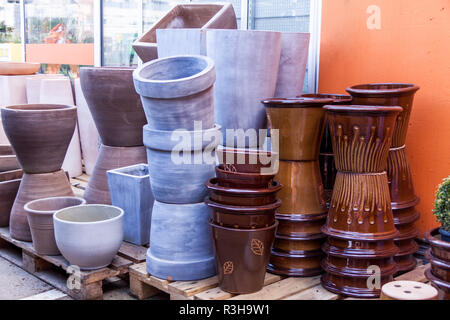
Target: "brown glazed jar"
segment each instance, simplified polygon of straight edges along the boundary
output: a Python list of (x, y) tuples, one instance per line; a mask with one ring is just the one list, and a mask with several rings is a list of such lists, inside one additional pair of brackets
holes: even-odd
[(425, 271), (426, 278), (439, 290), (439, 298), (442, 300), (450, 300), (450, 242), (444, 241), (440, 239), (439, 228), (435, 228), (425, 233), (425, 238), (430, 245), (430, 249), (426, 252), (426, 258), (430, 261), (431, 267)]
[(216, 153), (219, 164), (224, 170), (233, 172), (250, 173), (266, 174), (266, 172), (270, 174), (274, 173), (275, 175), (278, 170), (278, 166), (277, 164), (279, 156), (277, 152), (257, 149), (233, 148), (220, 146), (216, 149)]
[(221, 165), (215, 167), (218, 185), (225, 187), (246, 188), (268, 188), (272, 183), (275, 174), (268, 174), (264, 175), (260, 173), (248, 173), (232, 171), (230, 167), (226, 167)]

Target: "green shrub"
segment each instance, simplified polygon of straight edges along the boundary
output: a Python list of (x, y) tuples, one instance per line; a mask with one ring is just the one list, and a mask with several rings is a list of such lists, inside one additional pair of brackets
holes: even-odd
[(438, 186), (438, 190), (436, 192), (435, 208), (434, 208), (433, 212), (437, 219), (441, 223), (443, 230), (450, 232), (450, 177), (444, 178), (442, 183)]

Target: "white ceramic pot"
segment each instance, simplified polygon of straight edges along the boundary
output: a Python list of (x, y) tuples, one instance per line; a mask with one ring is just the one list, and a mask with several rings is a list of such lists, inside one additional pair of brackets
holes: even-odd
[(96, 269), (108, 266), (112, 261), (117, 253), (123, 241), (123, 222), (124, 212), (121, 208), (108, 205), (92, 204), (66, 208), (56, 211), (53, 218), (55, 233), (55, 237), (58, 248), (64, 257), (68, 260), (71, 265), (77, 266), (84, 270)]

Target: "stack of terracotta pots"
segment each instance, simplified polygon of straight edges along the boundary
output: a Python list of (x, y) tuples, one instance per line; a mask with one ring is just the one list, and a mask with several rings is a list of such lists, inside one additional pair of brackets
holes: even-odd
[(109, 190), (106, 171), (146, 162), (146, 154), (143, 142), (142, 128), (146, 123), (145, 115), (139, 98), (134, 89), (132, 75), (134, 69), (125, 67), (83, 67), (80, 71), (81, 86), (102, 142), (95, 166), (84, 195), (88, 204), (111, 204), (111, 200)]
[(450, 242), (443, 240), (439, 234), (439, 228), (426, 232), (425, 237), (430, 245), (430, 249), (426, 253), (426, 259), (430, 261), (431, 267), (425, 273), (427, 279), (439, 290), (439, 299), (444, 300), (450, 300)]
[(399, 230), (399, 234), (394, 241), (400, 250), (395, 259), (397, 263), (399, 272), (405, 272), (414, 269), (417, 262), (413, 255), (419, 248), (415, 240), (418, 234), (418, 229), (414, 226), (414, 222), (418, 220), (420, 215), (415, 207), (419, 202), (419, 198), (415, 195), (410, 167), (405, 146), (407, 132), (414, 96), (419, 87), (413, 84), (399, 83), (376, 83), (368, 84), (356, 85), (346, 89), (353, 97), (352, 104), (365, 105), (401, 106), (403, 110), (398, 116), (394, 130), (387, 163), (387, 170), (391, 200), (394, 217), (395, 227)]
[[(321, 142), (320, 148), (319, 161), (325, 197), (328, 207), (330, 202), (336, 175), (337, 172), (334, 161), (334, 157), (328, 123), (326, 122), (323, 136)], [(304, 94), (299, 97), (313, 98), (322, 99), (330, 99), (334, 100), (329, 104), (331, 105), (350, 104), (352, 100), (351, 96), (347, 95), (337, 94), (331, 94), (320, 93), (316, 94)]]
[(21, 179), (23, 173), (17, 160), (17, 158), (11, 146), (6, 144), (0, 144), (0, 227), (5, 227), (9, 225), (10, 215), (11, 209), (18, 191)]
[(330, 99), (296, 98), (298, 99), (270, 99), (264, 101), (271, 130), (272, 145), (276, 147), (276, 138), (279, 134), (279, 171), (275, 179), (284, 186), (279, 194), (282, 204), (276, 216), (279, 225), (268, 268), (270, 272), (282, 275), (295, 276), (312, 276), (322, 273), (320, 262), (323, 257), (321, 246), (325, 240), (325, 236), (320, 230), (326, 219), (327, 211), (323, 190), (318, 160), (320, 145), (320, 141), (323, 131), (325, 116), (324, 105), (334, 102)]
[(153, 207), (150, 235), (150, 247), (147, 253), (147, 272), (159, 278), (173, 280), (196, 280), (212, 276), (216, 273), (213, 250), (208, 222), (210, 211), (204, 200), (207, 193), (205, 182), (214, 175), (215, 159), (215, 149), (220, 139), (220, 126), (214, 125), (214, 95), (215, 67), (212, 59), (202, 56), (175, 56), (150, 61), (137, 68), (133, 75), (135, 88), (140, 95), (148, 124), (144, 126), (144, 144), (147, 149), (148, 166), (152, 190), (155, 200)]
[[(209, 180), (206, 184), (211, 193), (205, 202), (212, 210), (212, 218), (210, 224), (213, 236), (217, 268), (219, 279), (219, 285), (222, 290), (236, 294), (256, 292), (263, 287), (266, 270), (278, 223), (275, 219), (276, 210), (280, 207), (281, 202), (276, 196), (277, 192), (282, 188), (281, 184), (273, 180), (276, 172), (269, 167), (272, 156), (270, 152), (258, 150), (222, 148), (218, 153), (220, 165), (216, 167), (216, 177)], [(265, 165), (261, 162), (268, 159)]]
[[(322, 265), (326, 273), (322, 278), (322, 286), (333, 292), (354, 297), (378, 297), (380, 293), (380, 286), (392, 280), (397, 268), (394, 257), (399, 251), (393, 240), (399, 234), (395, 228), (389, 193), (386, 164), (397, 115), (402, 111), (401, 107), (342, 105), (338, 106), (325, 106), (331, 135), (337, 173), (326, 225), (321, 229), (329, 238), (323, 249), (327, 256)], [(372, 276), (380, 281), (369, 281)]]
[(37, 199), (55, 196), (73, 196), (73, 192), (67, 176), (61, 168), (67, 150), (75, 129), (77, 112), (74, 106), (43, 104), (16, 105), (3, 108), (1, 112), (4, 129), (20, 164), (24, 171), (18, 192), (11, 210), (10, 223), (10, 234), (15, 240), (32, 241), (31, 234), (24, 205), (28, 202)]

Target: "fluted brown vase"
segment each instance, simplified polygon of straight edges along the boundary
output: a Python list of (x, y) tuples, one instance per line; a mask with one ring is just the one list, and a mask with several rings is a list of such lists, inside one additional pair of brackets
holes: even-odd
[(376, 286), (369, 286), (367, 282), (374, 271), (379, 273), (381, 285), (392, 280), (397, 267), (393, 256), (399, 252), (393, 241), (398, 234), (394, 224), (386, 170), (386, 164), (397, 114), (401, 111), (402, 107), (385, 107), (346, 105), (332, 106), (325, 106), (331, 135), (337, 173), (327, 220), (322, 230), (328, 237), (327, 243), (322, 247), (327, 257), (321, 264), (326, 273), (322, 278), (322, 285), (330, 291), (344, 295), (359, 297), (378, 297), (381, 289)]
[(450, 300), (450, 242), (442, 240), (439, 234), (439, 229), (437, 228), (425, 232), (425, 238), (430, 245), (430, 249), (426, 253), (426, 257), (430, 262), (431, 267), (425, 271), (426, 278), (439, 290), (439, 299), (444, 300)]
[(31, 234), (24, 205), (28, 202), (36, 199), (57, 196), (72, 196), (73, 192), (68, 179), (61, 167), (67, 150), (75, 129), (77, 115), (75, 106), (44, 104), (31, 104), (29, 105), (18, 105), (5, 107), (1, 109), (2, 120), (5, 132), (10, 142), (24, 173), (13, 205), (11, 209), (10, 222), (10, 234), (12, 238), (24, 241), (31, 241)]
[[(400, 106), (404, 109), (397, 118), (392, 140), (391, 147), (388, 157), (387, 170), (392, 206), (396, 228), (400, 231), (398, 236), (395, 240), (401, 251), (396, 255), (395, 259), (398, 265), (399, 272), (405, 272), (414, 269), (417, 263), (413, 255), (418, 250), (418, 246), (414, 239), (418, 233), (418, 229), (414, 227), (414, 223), (419, 217), (419, 212), (414, 208), (419, 202), (419, 198), (415, 195), (409, 162), (407, 157), (405, 144), (410, 115), (412, 110), (414, 96), (419, 87), (413, 84), (401, 83), (375, 83), (371, 84), (362, 84), (349, 87), (346, 91), (350, 93), (353, 99), (352, 104), (363, 105)], [(407, 221), (398, 217), (408, 215)]]
[(322, 106), (333, 102), (333, 99), (305, 98), (297, 98), (293, 99), (270, 99), (263, 101), (265, 105), (270, 127), (274, 138), (273, 129), (279, 129), (279, 151), (280, 159), (278, 175), (274, 178), (284, 186), (277, 195), (282, 201), (282, 205), (278, 210), (276, 217), (279, 224), (267, 271), (281, 275), (294, 276), (311, 276), (323, 273), (320, 263), (323, 257), (321, 246), (324, 242), (326, 237), (320, 230), (326, 219), (327, 210), (318, 160), (325, 119), (325, 111)]

